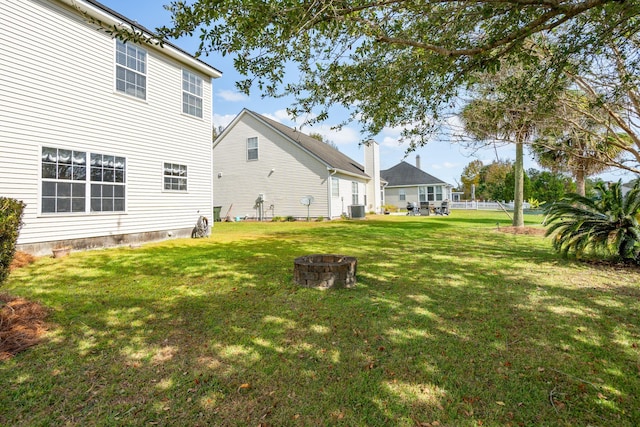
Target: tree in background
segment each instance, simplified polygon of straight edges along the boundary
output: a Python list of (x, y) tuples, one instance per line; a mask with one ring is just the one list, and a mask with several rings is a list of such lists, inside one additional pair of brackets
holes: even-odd
[(480, 181), (480, 176), (483, 165), (482, 161), (478, 160), (474, 160), (467, 164), (464, 168), (462, 172), (461, 178), (463, 193), (464, 191), (463, 197), (468, 200), (471, 200), (477, 197), (477, 194), (475, 193), (479, 187)]
[[(375, 136), (386, 127), (402, 127), (404, 140), (409, 142), (409, 149), (426, 143), (438, 124), (439, 115), (459, 92), (478, 82), (478, 73), (496, 71), (504, 64), (526, 63), (530, 68), (530, 77), (539, 79), (536, 87), (514, 87), (524, 98), (533, 88), (537, 94), (549, 93), (568, 65), (589, 57), (600, 47), (615, 41), (621, 46), (620, 35), (634, 34), (640, 14), (640, 3), (635, 1), (603, 0), (566, 0), (531, 2), (512, 0), (497, 2), (490, 0), (434, 1), (412, 0), (357, 2), (329, 0), (295, 2), (274, 0), (197, 0), (192, 2), (174, 1), (168, 6), (173, 21), (170, 27), (157, 30), (162, 37), (172, 38), (199, 33), (201, 40), (199, 54), (217, 52), (223, 55), (233, 55), (235, 68), (246, 78), (238, 83), (238, 88), (247, 94), (253, 86), (267, 96), (292, 95), (296, 100), (289, 111), (299, 115), (320, 107), (313, 121), (327, 119), (329, 106), (341, 105), (351, 112), (344, 123), (355, 120), (361, 123), (367, 139)], [(532, 38), (540, 34), (549, 34), (555, 42), (554, 49), (541, 60), (531, 47)], [(132, 35), (129, 28), (107, 28), (118, 37), (146, 40), (144, 34)], [(294, 69), (295, 79), (287, 78), (287, 68)]]
[(600, 119), (607, 114), (602, 108), (590, 105), (588, 99), (580, 91), (567, 91), (561, 93), (557, 102), (556, 114), (553, 119), (547, 122), (539, 137), (532, 144), (531, 151), (539, 164), (555, 172), (569, 172), (575, 179), (578, 193), (582, 196), (586, 195), (585, 184), (587, 177), (603, 172), (611, 167), (611, 162), (617, 162), (624, 151), (617, 142), (626, 140), (626, 146), (631, 145), (626, 135), (617, 136), (612, 134), (609, 129), (601, 124)]
[[(505, 186), (507, 186), (506, 177), (513, 169), (513, 161), (497, 160), (483, 167), (481, 171), (481, 180), (479, 190), (479, 197), (486, 200), (507, 201), (512, 201), (514, 197), (506, 198)], [(511, 189), (511, 195), (513, 195), (513, 189)], [(511, 185), (514, 186), (513, 181), (511, 181)]]
[(337, 144), (323, 136), (322, 134), (314, 132), (307, 135), (313, 138), (330, 146), (339, 151)]
[(534, 169), (528, 169), (527, 172), (531, 182), (530, 197), (541, 203), (549, 204), (562, 199), (566, 194), (575, 192), (575, 185), (571, 178), (561, 173), (545, 171), (541, 171)]

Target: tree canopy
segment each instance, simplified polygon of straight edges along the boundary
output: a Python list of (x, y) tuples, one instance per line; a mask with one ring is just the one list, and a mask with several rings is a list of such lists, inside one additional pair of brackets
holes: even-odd
[[(532, 38), (542, 34), (554, 44), (541, 67), (532, 67), (541, 75), (540, 83), (551, 83), (579, 58), (592, 55), (598, 48), (637, 32), (640, 3), (636, 1), (602, 0), (475, 0), (460, 1), (438, 0), (309, 0), (297, 2), (282, 0), (197, 0), (193, 2), (174, 1), (167, 7), (172, 14), (172, 26), (158, 30), (164, 38), (199, 34), (201, 41), (199, 54), (214, 52), (233, 56), (236, 69), (247, 78), (237, 84), (244, 93), (256, 87), (266, 96), (294, 95), (296, 102), (291, 108), (292, 113), (308, 112), (318, 107), (315, 120), (326, 119), (330, 105), (347, 107), (352, 115), (344, 120), (357, 120), (370, 138), (387, 126), (404, 128), (403, 139), (409, 141), (409, 147), (425, 143), (437, 124), (438, 113), (446, 109), (454, 96), (477, 79), (478, 72), (495, 71), (504, 63), (537, 63), (540, 57), (532, 50)], [(288, 67), (296, 67), (296, 79), (287, 74)]]

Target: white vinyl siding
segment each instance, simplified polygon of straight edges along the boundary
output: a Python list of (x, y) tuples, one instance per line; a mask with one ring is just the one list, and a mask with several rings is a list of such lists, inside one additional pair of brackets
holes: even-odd
[[(355, 177), (338, 172), (333, 177), (338, 179), (338, 199), (328, 196), (332, 191), (331, 172), (327, 169), (327, 165), (296, 144), (287, 139), (280, 133), (260, 121), (249, 112), (244, 112), (227, 129), (221, 138), (217, 140), (213, 150), (214, 174), (213, 205), (222, 206), (223, 214), (231, 207), (230, 217), (257, 217), (256, 201), (261, 193), (265, 195), (264, 212), (267, 219), (275, 216), (283, 218), (290, 215), (299, 218), (307, 218), (307, 207), (301, 204), (299, 200), (308, 195), (314, 196), (314, 201), (309, 207), (311, 217), (335, 218), (346, 212), (350, 201), (351, 183)], [(259, 161), (246, 162), (247, 135), (256, 135), (259, 141)], [(364, 176), (359, 184), (364, 187)]]
[(247, 139), (247, 160), (251, 161), (258, 160), (258, 138), (256, 137), (252, 137)]
[(182, 109), (183, 113), (200, 118), (202, 118), (203, 106), (202, 108), (203, 87), (203, 83), (201, 78), (192, 72), (182, 69), (182, 87), (183, 93), (182, 102), (183, 106)]
[[(115, 43), (111, 36), (97, 29), (73, 9), (61, 6), (56, 2), (4, 0), (0, 2), (2, 21), (0, 28), (0, 74), (2, 78), (2, 95), (0, 99), (0, 195), (24, 200), (26, 207), (18, 244), (24, 245), (70, 239), (86, 239), (103, 236), (140, 235), (154, 232), (183, 230), (189, 235), (200, 213), (210, 218), (213, 214), (211, 151), (211, 79), (203, 79), (203, 120), (196, 120), (182, 113), (182, 71), (185, 65), (167, 56), (157, 47), (149, 46), (146, 55), (147, 71), (146, 102), (132, 102), (132, 98), (114, 93)], [(90, 153), (112, 154), (126, 159), (126, 210), (122, 212), (94, 212), (90, 215), (63, 212), (43, 213), (44, 181), (41, 176), (42, 147), (55, 147), (86, 153), (88, 163)], [(161, 165), (168, 161), (189, 166), (189, 192), (163, 191)], [(90, 198), (86, 197), (84, 210), (90, 212)], [(101, 201), (111, 196), (106, 191), (100, 194)], [(48, 182), (74, 182), (55, 178)], [(116, 186), (116, 182), (93, 184)], [(63, 187), (59, 196), (67, 197)], [(111, 200), (116, 204), (116, 190)], [(87, 187), (91, 184), (87, 173)]]
[(143, 49), (135, 45), (131, 42), (125, 43), (116, 38), (116, 90), (123, 93), (142, 99), (146, 99), (147, 75), (147, 52)]

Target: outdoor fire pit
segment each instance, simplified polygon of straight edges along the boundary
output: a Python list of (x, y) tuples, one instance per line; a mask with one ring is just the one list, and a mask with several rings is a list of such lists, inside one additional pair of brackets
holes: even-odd
[(306, 256), (299, 257), (294, 260), (294, 281), (301, 286), (326, 289), (331, 288), (347, 288), (354, 287), (356, 282), (357, 258), (348, 256), (331, 254), (315, 254)]

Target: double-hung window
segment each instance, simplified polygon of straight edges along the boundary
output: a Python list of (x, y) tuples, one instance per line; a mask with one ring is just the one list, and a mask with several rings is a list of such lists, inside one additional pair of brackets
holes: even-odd
[(426, 189), (425, 187), (419, 187), (419, 201), (422, 202), (427, 202)]
[(399, 200), (402, 201), (406, 201), (406, 190), (402, 189), (400, 189), (399, 192)]
[(356, 181), (352, 182), (352, 203), (353, 205), (357, 205), (359, 201), (359, 189), (358, 182), (354, 182)]
[(42, 213), (57, 213), (84, 212), (86, 208), (86, 152), (43, 147), (41, 160), (42, 192)]
[(183, 113), (202, 118), (203, 116), (203, 79), (191, 72), (183, 69), (182, 74), (183, 108), (182, 109)]
[(164, 189), (174, 191), (187, 191), (187, 166), (178, 164), (170, 163), (164, 163)]
[(433, 186), (429, 186), (428, 188), (427, 186), (427, 193), (428, 201), (435, 201), (434, 191), (434, 187)]
[(91, 212), (120, 212), (125, 210), (125, 170), (126, 164), (124, 158), (111, 155), (107, 155), (91, 153), (90, 169), (91, 191)]
[(247, 160), (258, 160), (258, 138), (256, 137), (252, 137), (247, 139)]
[(332, 197), (334, 198), (338, 198), (339, 196), (339, 178), (335, 177), (331, 177), (332, 193)]
[(116, 40), (116, 91), (142, 99), (146, 99), (146, 92), (147, 52), (141, 48), (130, 43), (125, 43), (120, 40)]

